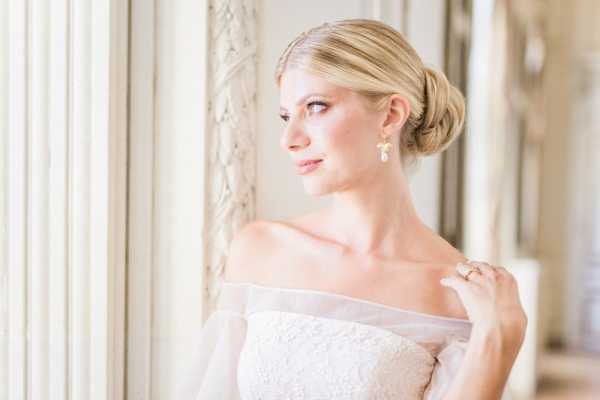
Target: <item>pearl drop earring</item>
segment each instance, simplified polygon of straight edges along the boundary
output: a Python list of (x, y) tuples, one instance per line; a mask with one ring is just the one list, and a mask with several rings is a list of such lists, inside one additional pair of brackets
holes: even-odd
[(389, 158), (388, 154), (391, 144), (392, 143), (388, 142), (386, 137), (383, 138), (384, 141), (377, 144), (377, 148), (381, 149), (380, 150), (380, 158), (382, 162), (387, 162)]

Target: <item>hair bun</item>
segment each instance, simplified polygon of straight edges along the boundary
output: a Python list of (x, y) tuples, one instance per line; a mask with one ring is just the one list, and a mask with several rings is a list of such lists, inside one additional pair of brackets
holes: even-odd
[(465, 111), (465, 103), (464, 98), (458, 89), (451, 85), (444, 74), (432, 68), (424, 67), (424, 107), (420, 123), (412, 133), (417, 152), (423, 155), (430, 155), (445, 150), (460, 133), (464, 123)]

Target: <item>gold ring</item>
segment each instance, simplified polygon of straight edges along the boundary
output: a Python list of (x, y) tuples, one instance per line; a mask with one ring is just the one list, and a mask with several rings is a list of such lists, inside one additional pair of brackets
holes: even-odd
[(464, 276), (464, 279), (467, 280), (468, 280), (469, 275), (473, 272), (475, 271), (475, 269), (471, 269), (471, 270), (467, 272)]
[(477, 267), (470, 267), (465, 264), (459, 263), (456, 268), (457, 272), (467, 281), (470, 274), (471, 273), (475, 271), (480, 272), (481, 272), (479, 268)]

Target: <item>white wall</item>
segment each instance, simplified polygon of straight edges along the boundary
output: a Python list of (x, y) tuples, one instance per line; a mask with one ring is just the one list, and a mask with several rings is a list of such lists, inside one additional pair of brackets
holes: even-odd
[(144, 0), (133, 0), (131, 10), (130, 134), (128, 301), (128, 344), (127, 399), (172, 399), (179, 376), (183, 375), (184, 361), (195, 343), (195, 335), (202, 326), (205, 282), (203, 269), (204, 243), (205, 136), (207, 105), (206, 79), (207, 29), (208, 14), (206, 3), (192, 0), (161, 0), (149, 3)]
[[(332, 0), (328, 1), (315, 0), (294, 1), (263, 0), (258, 7), (259, 46), (258, 61), (258, 90), (257, 177), (257, 218), (274, 219), (285, 219), (325, 206), (330, 198), (314, 198), (307, 195), (286, 153), (279, 147), (279, 139), (283, 126), (278, 116), (279, 96), (273, 77), (277, 59), (291, 40), (303, 31), (327, 21), (348, 18), (375, 18), (379, 16), (400, 31), (408, 29), (408, 38), (419, 53), (425, 63), (442, 69), (443, 65), (445, 9), (444, 2), (434, 0), (405, 2), (401, 1)], [(425, 222), (434, 229), (438, 229), (440, 193), (440, 155), (422, 159), (422, 164), (411, 180), (411, 187), (416, 208)], [(409, 13), (406, 17), (402, 14), (406, 9)]]

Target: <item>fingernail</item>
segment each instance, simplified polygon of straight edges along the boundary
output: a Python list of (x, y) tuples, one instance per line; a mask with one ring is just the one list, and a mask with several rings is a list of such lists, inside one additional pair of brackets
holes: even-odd
[(448, 282), (448, 280), (444, 278), (443, 277), (440, 281), (441, 284), (445, 286), (446, 286), (446, 285)]

